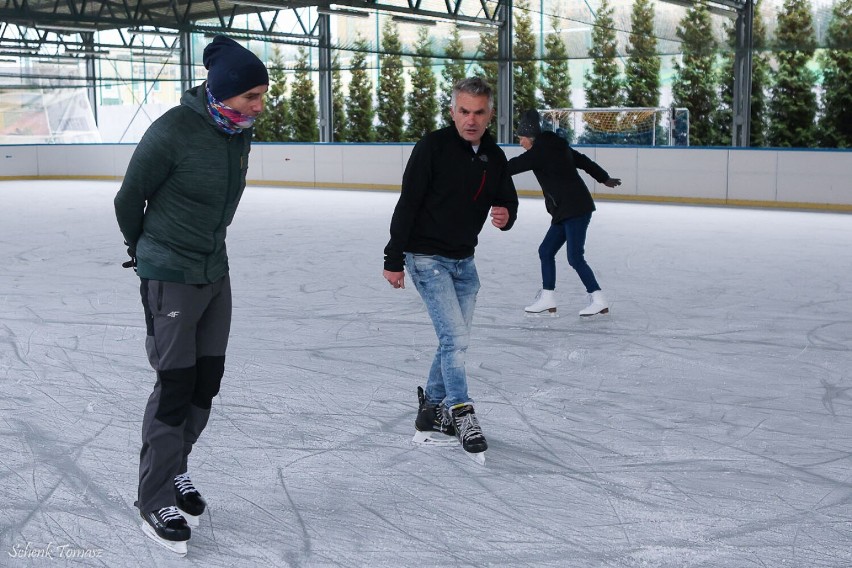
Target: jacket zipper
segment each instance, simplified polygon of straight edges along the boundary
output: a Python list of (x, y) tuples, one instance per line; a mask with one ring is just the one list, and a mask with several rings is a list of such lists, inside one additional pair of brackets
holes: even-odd
[(473, 202), (477, 200), (484, 187), (486, 179), (487, 171), (486, 169), (485, 171), (483, 171), (481, 180), (480, 185), (473, 199)]
[[(227, 181), (223, 207), (221, 213), (219, 224), (217, 230), (221, 229), (229, 204), (229, 199), (233, 185), (234, 187), (233, 162), (232, 154), (233, 148), (233, 142), (235, 135), (232, 134), (227, 137), (226, 148), (227, 146), (227, 162), (228, 166)], [(205, 279), (210, 283), (209, 269), (211, 256), (216, 253), (216, 242), (214, 233), (213, 242), (213, 247), (210, 254), (205, 257), (204, 272)], [(239, 167), (237, 171), (242, 171)], [(240, 149), (240, 157), (242, 153)]]

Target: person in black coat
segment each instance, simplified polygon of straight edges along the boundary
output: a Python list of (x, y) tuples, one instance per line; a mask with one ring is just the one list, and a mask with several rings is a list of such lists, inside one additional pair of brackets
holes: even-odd
[(551, 225), (539, 247), (542, 277), (542, 287), (534, 303), (524, 308), (530, 314), (556, 313), (557, 309), (554, 295), (556, 279), (555, 256), (566, 243), (568, 264), (576, 271), (590, 296), (589, 305), (578, 313), (582, 317), (609, 313), (609, 305), (603, 294), (592, 270), (584, 258), (584, 250), (587, 230), (595, 207), (592, 197), (578, 170), (583, 169), (597, 181), (611, 188), (622, 184), (620, 179), (611, 178), (605, 170), (588, 157), (572, 148), (565, 139), (552, 132), (541, 132), (539, 113), (535, 109), (524, 111), (517, 132), (521, 146), (525, 149), (525, 153), (509, 160), (507, 168), (510, 176), (532, 170), (543, 191), (546, 207), (552, 218)]

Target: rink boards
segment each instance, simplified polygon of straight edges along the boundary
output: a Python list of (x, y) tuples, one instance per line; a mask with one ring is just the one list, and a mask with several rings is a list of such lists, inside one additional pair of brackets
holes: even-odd
[[(613, 189), (604, 187), (583, 173), (589, 187), (599, 199), (695, 203), (852, 211), (852, 186), (848, 182), (852, 169), (852, 151), (832, 150), (707, 148), (665, 148), (584, 146), (577, 149), (599, 163), (614, 177), (622, 178), (623, 185)], [(388, 190), (398, 190), (405, 165), (413, 148), (413, 144), (332, 144), (256, 143), (252, 149), (249, 173), (249, 184), (295, 187)], [(4, 145), (0, 154), (0, 179), (122, 179), (136, 144)], [(532, 172), (514, 177), (520, 195), (540, 195), (539, 187)], [(524, 151), (519, 145), (503, 146), (509, 158)]]

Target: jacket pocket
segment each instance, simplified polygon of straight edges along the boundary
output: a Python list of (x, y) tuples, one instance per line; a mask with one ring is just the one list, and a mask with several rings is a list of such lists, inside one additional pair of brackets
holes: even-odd
[(558, 209), (559, 205), (558, 201), (556, 200), (555, 196), (549, 193), (545, 193), (544, 195), (547, 202), (551, 205), (554, 210)]

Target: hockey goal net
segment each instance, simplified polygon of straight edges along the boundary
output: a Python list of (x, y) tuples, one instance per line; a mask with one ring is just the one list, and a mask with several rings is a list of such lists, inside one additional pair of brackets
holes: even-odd
[(589, 108), (545, 109), (540, 111), (543, 129), (555, 131), (573, 143), (584, 144), (621, 144), (655, 146), (688, 146), (689, 112), (684, 108), (649, 107), (645, 108), (624, 108)]

